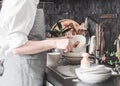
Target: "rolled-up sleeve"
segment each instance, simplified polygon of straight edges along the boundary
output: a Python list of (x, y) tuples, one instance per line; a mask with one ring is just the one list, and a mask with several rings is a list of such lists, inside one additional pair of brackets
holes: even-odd
[(8, 33), (7, 38), (7, 42), (10, 49), (12, 49), (20, 46), (24, 44), (28, 41), (28, 38), (27, 37), (30, 31), (31, 30), (34, 23), (35, 16), (36, 12), (37, 4), (36, 5), (35, 0), (5, 0), (9, 2), (6, 2), (8, 6), (9, 7), (10, 7), (8, 11), (5, 12), (11, 12), (6, 15), (6, 18), (3, 19), (6, 21), (7, 21), (9, 30)]

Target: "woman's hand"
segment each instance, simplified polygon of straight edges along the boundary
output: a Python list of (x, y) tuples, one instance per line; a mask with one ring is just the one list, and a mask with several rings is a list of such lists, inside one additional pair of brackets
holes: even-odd
[(66, 38), (59, 38), (61, 39), (56, 39), (55, 41), (55, 45), (57, 49), (61, 49), (65, 51), (63, 52), (67, 52), (72, 51), (73, 47), (72, 42), (71, 44), (70, 39)]

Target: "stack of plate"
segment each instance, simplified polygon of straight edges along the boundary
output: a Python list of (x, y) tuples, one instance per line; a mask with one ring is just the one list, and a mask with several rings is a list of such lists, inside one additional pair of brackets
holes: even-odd
[(81, 68), (76, 68), (75, 71), (76, 74), (79, 79), (84, 82), (89, 83), (99, 83), (104, 81), (108, 79), (111, 75), (111, 70), (106, 69), (104, 65), (92, 65), (87, 68), (79, 67)]

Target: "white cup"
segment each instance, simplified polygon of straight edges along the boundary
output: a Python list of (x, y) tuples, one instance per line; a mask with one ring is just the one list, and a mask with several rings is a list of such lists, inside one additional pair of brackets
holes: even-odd
[(78, 41), (80, 42), (77, 46), (73, 48), (72, 52), (75, 53), (86, 52), (86, 38), (82, 35), (77, 35), (73, 36), (73, 38), (69, 41), (71, 41), (73, 45)]
[(61, 54), (57, 52), (53, 52), (51, 53), (47, 53), (47, 66), (53, 67), (58, 65), (58, 62), (61, 56)]

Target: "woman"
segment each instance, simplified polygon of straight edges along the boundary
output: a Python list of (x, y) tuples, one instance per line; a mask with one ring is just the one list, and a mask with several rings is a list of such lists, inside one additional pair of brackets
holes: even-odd
[(34, 25), (35, 16), (36, 14), (37, 4), (40, 2), (37, 0), (4, 0), (3, 3), (1, 10), (0, 17), (1, 18), (0, 25), (0, 57), (5, 59), (4, 64), (4, 72), (2, 76), (0, 78), (0, 86), (42, 86), (43, 84), (43, 80), (45, 65), (46, 61), (45, 54), (46, 54), (44, 51), (55, 48), (62, 49), (66, 52), (71, 51), (72, 47), (72, 45), (68, 38), (61, 38), (45, 39), (45, 31), (43, 18), (44, 16), (42, 11), (40, 19), (39, 18), (41, 24), (37, 24), (41, 26), (40, 29), (36, 28), (37, 27), (32, 25)]

